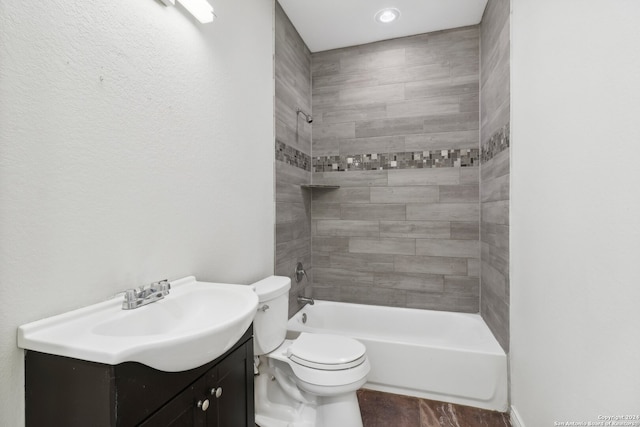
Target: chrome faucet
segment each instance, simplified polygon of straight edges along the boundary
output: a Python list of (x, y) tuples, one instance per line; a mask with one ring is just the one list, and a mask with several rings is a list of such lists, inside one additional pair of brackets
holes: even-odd
[(140, 286), (138, 290), (134, 289), (129, 289), (125, 291), (125, 298), (121, 309), (127, 310), (134, 309), (146, 305), (164, 298), (165, 296), (169, 294), (171, 287), (169, 282), (167, 279), (149, 284), (148, 287), (144, 286)]
[(312, 305), (314, 305), (315, 302), (313, 298), (312, 297), (298, 296), (297, 299), (298, 303), (303, 305), (303, 307), (307, 305), (307, 304)]

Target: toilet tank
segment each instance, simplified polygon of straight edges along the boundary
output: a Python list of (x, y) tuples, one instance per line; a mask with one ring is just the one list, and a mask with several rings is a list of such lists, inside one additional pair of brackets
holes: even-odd
[(280, 345), (284, 340), (286, 335), (288, 316), (288, 303), (289, 297), (288, 292), (291, 287), (291, 281), (289, 277), (275, 276), (271, 276), (252, 284), (259, 299), (258, 310), (253, 322), (254, 330), (254, 353), (256, 356), (270, 353)]

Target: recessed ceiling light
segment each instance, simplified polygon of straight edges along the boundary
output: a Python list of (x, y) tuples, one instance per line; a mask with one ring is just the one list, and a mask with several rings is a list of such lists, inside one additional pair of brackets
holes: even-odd
[(377, 12), (375, 16), (375, 20), (380, 23), (386, 24), (394, 21), (399, 18), (400, 14), (399, 10), (395, 8), (386, 8)]

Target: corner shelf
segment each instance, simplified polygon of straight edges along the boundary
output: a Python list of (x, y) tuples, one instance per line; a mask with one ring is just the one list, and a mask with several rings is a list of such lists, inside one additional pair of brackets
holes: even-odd
[(301, 185), (301, 188), (314, 189), (337, 189), (341, 187), (337, 185), (330, 185), (312, 184), (305, 184)]

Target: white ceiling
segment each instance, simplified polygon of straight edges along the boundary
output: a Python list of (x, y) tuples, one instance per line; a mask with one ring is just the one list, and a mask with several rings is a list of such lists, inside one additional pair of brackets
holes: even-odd
[[(281, 5), (311, 51), (315, 52), (368, 43), (376, 41), (471, 25), (479, 24), (488, 0), (278, 0)], [(373, 19), (376, 12), (387, 7), (398, 8), (401, 13), (400, 18), (391, 24), (380, 24)]]

